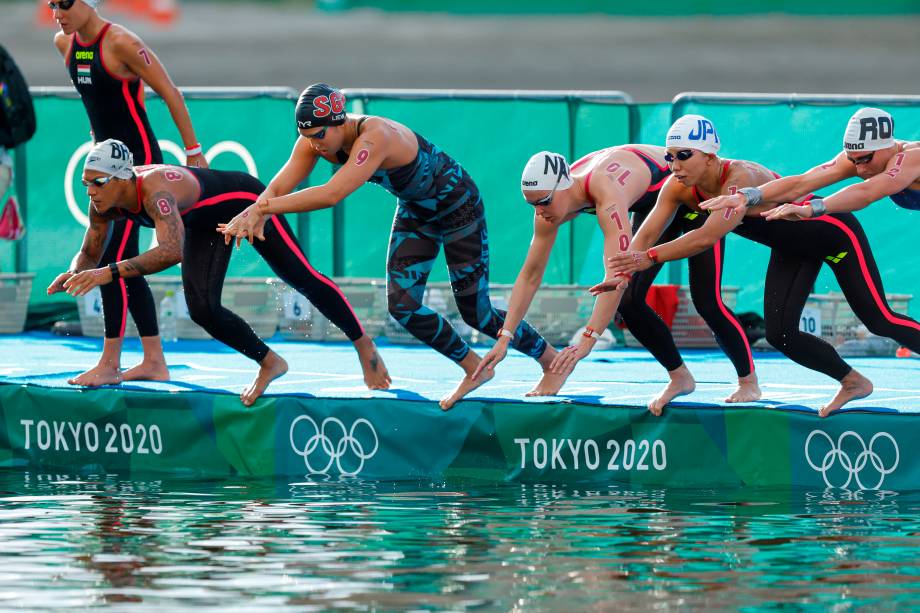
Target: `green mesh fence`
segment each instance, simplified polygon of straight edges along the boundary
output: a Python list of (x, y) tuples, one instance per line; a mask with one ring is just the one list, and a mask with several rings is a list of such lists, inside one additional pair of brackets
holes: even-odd
[[(532, 211), (522, 202), (517, 183), (521, 169), (530, 154), (545, 149), (561, 152), (573, 160), (593, 150), (628, 142), (660, 144), (673, 117), (690, 112), (706, 115), (718, 126), (725, 156), (759, 161), (782, 174), (799, 172), (830, 159), (840, 148), (840, 137), (847, 118), (859, 107), (870, 103), (888, 108), (895, 117), (898, 137), (911, 139), (920, 133), (920, 97), (872, 98), (683, 94), (672, 103), (630, 104), (628, 96), (617, 92), (520, 92), (348, 90), (350, 111), (387, 116), (404, 123), (450, 153), (468, 170), (482, 192), (486, 206), (492, 256), (491, 281), (512, 284), (525, 256), (532, 232)], [(28, 235), (25, 240), (29, 271), (37, 273), (31, 300), (45, 300), (44, 289), (58, 271), (65, 269), (80, 243), (87, 200), (79, 179), (82, 151), (89, 141), (89, 127), (81, 103), (69, 89), (38, 90), (39, 132), (27, 148)], [(291, 119), (293, 90), (250, 91), (188, 90), (188, 102), (197, 130), (215, 168), (250, 170), (267, 182), (286, 160), (295, 136)], [(366, 185), (336, 208), (290, 217), (315, 268), (338, 277), (383, 277), (395, 199), (378, 186)], [(920, 290), (910, 256), (913, 233), (907, 230), (918, 215), (883, 200), (858, 214), (869, 235), (887, 292), (918, 294)], [(583, 215), (560, 234), (545, 276), (546, 283), (592, 284), (601, 276), (602, 237), (594, 219)], [(724, 283), (741, 287), (738, 310), (761, 310), (763, 273), (768, 261), (768, 250), (737, 237), (730, 237)], [(163, 102), (154, 96), (147, 107), (168, 162), (178, 160), (180, 140)], [(271, 273), (250, 248), (235, 253), (230, 274), (267, 276)], [(15, 264), (13, 244), (0, 244), (0, 267), (9, 272)], [(309, 183), (324, 182), (331, 175), (331, 165), (320, 162)], [(837, 288), (829, 273), (823, 273), (815, 290), (820, 293)], [(443, 259), (435, 266), (432, 281), (447, 280)], [(143, 231), (141, 248), (150, 246), (151, 232)], [(920, 315), (920, 303), (914, 301), (912, 314)]]

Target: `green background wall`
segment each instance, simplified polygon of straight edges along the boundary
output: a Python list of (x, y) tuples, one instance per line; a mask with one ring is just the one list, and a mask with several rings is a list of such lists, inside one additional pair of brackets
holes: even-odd
[[(512, 283), (526, 254), (532, 231), (532, 210), (523, 203), (518, 188), (519, 172), (530, 155), (542, 149), (558, 151), (573, 160), (595, 149), (628, 142), (660, 144), (673, 116), (697, 112), (711, 118), (719, 132), (725, 157), (756, 160), (782, 174), (797, 173), (829, 159), (840, 150), (840, 139), (846, 119), (863, 104), (844, 101), (821, 104), (787, 100), (751, 102), (675, 98), (674, 103), (632, 105), (614, 101), (584, 100), (561, 95), (548, 99), (475, 99), (454, 91), (453, 97), (438, 96), (420, 99), (382, 97), (369, 93), (350, 97), (350, 110), (391, 117), (408, 125), (460, 160), (482, 190), (486, 205), (492, 255), (491, 281)], [(64, 193), (65, 168), (76, 150), (89, 140), (89, 127), (80, 101), (57, 93), (36, 98), (40, 130), (27, 147), (28, 231), (26, 238), (29, 271), (38, 273), (31, 300), (46, 300), (44, 289), (56, 273), (65, 270), (80, 244), (83, 229), (66, 205)], [(289, 218), (314, 265), (324, 273), (355, 277), (383, 277), (395, 199), (377, 186), (367, 184), (336, 208)], [(248, 93), (232, 98), (187, 97), (200, 139), (208, 150), (222, 141), (238, 142), (250, 153), (257, 175), (266, 183), (287, 158), (296, 134), (292, 126), (293, 91), (274, 92), (270, 95)], [(920, 294), (911, 245), (920, 213), (900, 209), (886, 199), (857, 214), (866, 227), (888, 292)], [(594, 219), (584, 215), (560, 235), (545, 278), (547, 283), (592, 283), (601, 278), (601, 236)], [(761, 310), (762, 281), (768, 258), (768, 250), (732, 235), (729, 240), (724, 284), (740, 286), (739, 310)], [(920, 97), (885, 106), (895, 117), (898, 137), (910, 139), (920, 134)], [(151, 119), (160, 141), (181, 142), (163, 103), (155, 97), (148, 102)], [(234, 257), (230, 274), (269, 276), (271, 272), (246, 245)], [(213, 168), (246, 170), (239, 156), (226, 152), (213, 159)], [(78, 178), (83, 159), (77, 158), (71, 182), (80, 210), (85, 211), (86, 196)], [(13, 244), (0, 242), (0, 269), (13, 270)], [(838, 289), (835, 280), (825, 271), (815, 289), (820, 292)], [(310, 181), (315, 184), (329, 178), (332, 166), (321, 162)], [(446, 267), (437, 264), (432, 280), (447, 280)], [(151, 232), (143, 230), (141, 248), (150, 246)], [(920, 316), (919, 299), (910, 310)], [(167, 162), (177, 161), (167, 152)]]

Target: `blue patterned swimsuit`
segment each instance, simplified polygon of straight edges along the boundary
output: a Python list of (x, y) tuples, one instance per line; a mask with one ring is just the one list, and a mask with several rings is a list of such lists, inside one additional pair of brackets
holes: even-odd
[[(379, 185), (398, 198), (388, 253), (387, 274), (389, 311), (395, 319), (417, 338), (456, 362), (463, 361), (470, 349), (444, 317), (422, 304), (423, 293), (437, 256), (443, 244), (453, 293), (460, 313), (467, 324), (495, 339), (505, 320), (506, 312), (493, 307), (488, 293), (489, 250), (483, 202), (477, 186), (461, 165), (439, 148), (416, 133), (418, 152), (413, 161), (397, 168), (377, 170), (368, 181)], [(539, 358), (546, 348), (546, 342), (527, 322), (522, 322), (515, 333), (511, 346), (532, 357)], [(348, 160), (343, 151), (338, 153), (338, 159), (343, 164)], [(358, 133), (366, 117), (358, 122)]]

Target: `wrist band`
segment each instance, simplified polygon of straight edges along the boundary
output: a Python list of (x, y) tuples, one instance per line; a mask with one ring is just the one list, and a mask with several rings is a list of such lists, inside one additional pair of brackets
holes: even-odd
[(107, 265), (110, 270), (112, 275), (112, 280), (113, 282), (119, 279), (121, 275), (118, 267), (117, 262), (113, 262)]
[(513, 339), (514, 335), (514, 333), (506, 329), (502, 328), (498, 331), (498, 337), (506, 337), (510, 339)]
[(763, 198), (762, 191), (756, 187), (746, 187), (738, 190), (737, 193), (742, 194), (746, 197), (746, 202), (745, 206), (748, 208), (752, 207), (760, 203)]
[(646, 252), (647, 257), (654, 263), (658, 264), (658, 255), (657, 250), (653, 247), (649, 248)]
[(597, 339), (601, 338), (601, 334), (589, 326), (586, 326), (582, 334), (583, 337)]
[(200, 155), (202, 152), (202, 147), (200, 143), (196, 143), (194, 146), (185, 148), (185, 152), (187, 157), (196, 155)]
[(827, 208), (822, 198), (814, 198), (808, 202), (812, 209), (812, 217), (818, 217), (823, 215), (827, 212)]

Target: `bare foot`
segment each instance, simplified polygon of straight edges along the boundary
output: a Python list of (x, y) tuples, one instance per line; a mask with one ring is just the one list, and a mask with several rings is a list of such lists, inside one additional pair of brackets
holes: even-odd
[(241, 395), (242, 402), (246, 407), (250, 406), (261, 396), (272, 381), (286, 373), (288, 369), (286, 361), (273, 351), (269, 351), (265, 358), (260, 363), (260, 369), (255, 379), (244, 390)]
[(538, 357), (538, 362), (541, 366), (545, 374), (548, 371), (552, 362), (555, 358), (558, 353), (556, 349), (547, 343), (546, 348), (539, 358)]
[(143, 360), (141, 363), (123, 372), (122, 377), (124, 381), (144, 380), (155, 381), (167, 381), (170, 377), (168, 369), (165, 362), (159, 361), (155, 362), (153, 361)]
[(528, 397), (545, 396), (555, 396), (560, 391), (567, 379), (567, 375), (557, 374), (545, 371), (543, 376), (536, 386), (524, 395)]
[(363, 372), (365, 382), (368, 388), (372, 390), (382, 390), (389, 389), (392, 382), (391, 378), (386, 367), (378, 353), (375, 344), (366, 334), (354, 342), (355, 349), (358, 353), (359, 359)]
[(122, 382), (123, 376), (119, 368), (98, 364), (97, 366), (80, 374), (68, 380), (68, 384), (89, 387), (94, 387), (118, 384)]
[(654, 398), (648, 403), (648, 408), (651, 413), (656, 416), (660, 416), (665, 406), (671, 402), (674, 398), (692, 393), (695, 389), (695, 381), (692, 375), (685, 365), (682, 365), (674, 370), (669, 372), (670, 381), (666, 387)]
[(486, 369), (474, 380), (472, 376), (481, 360), (480, 356), (471, 351), (467, 355), (460, 363), (465, 372), (464, 378), (460, 381), (452, 392), (442, 398), (439, 402), (441, 409), (445, 411), (450, 409), (460, 400), (468, 394), (490, 380), (494, 377), (494, 370)]
[(446, 411), (450, 409), (460, 400), (468, 394), (490, 380), (494, 377), (494, 371), (483, 371), (474, 381), (469, 374), (463, 378), (452, 392), (440, 400), (439, 404), (442, 410)]
[(829, 403), (819, 410), (819, 417), (826, 417), (835, 411), (839, 409), (849, 401), (866, 397), (872, 393), (873, 389), (873, 383), (855, 370), (851, 370), (841, 381), (841, 387)]
[(728, 403), (742, 403), (755, 401), (761, 399), (762, 393), (758, 384), (756, 373), (752, 373), (744, 377), (739, 377), (738, 382), (738, 388), (729, 396), (724, 401)]
[(543, 396), (556, 396), (567, 380), (568, 375), (565, 376), (549, 372), (550, 367), (558, 352), (555, 348), (548, 344), (545, 350), (538, 360), (543, 370), (543, 376), (534, 388), (524, 395), (528, 397)]

